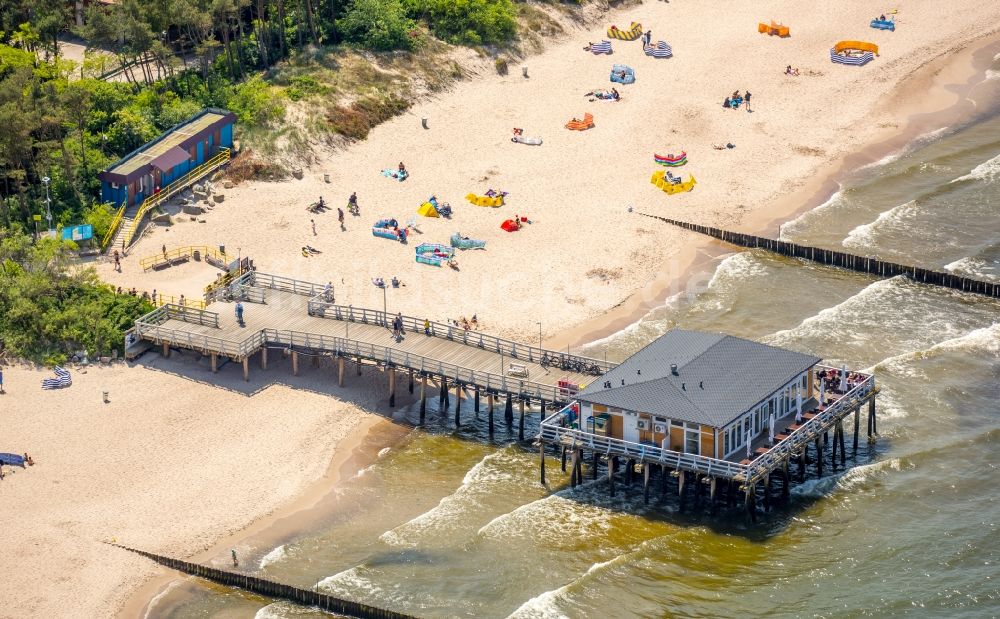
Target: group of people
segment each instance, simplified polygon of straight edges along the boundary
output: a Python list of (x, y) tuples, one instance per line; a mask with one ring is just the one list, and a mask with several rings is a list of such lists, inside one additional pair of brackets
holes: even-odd
[(397, 313), (392, 322), (393, 334), (394, 339), (398, 340), (402, 339), (405, 332), (403, 321), (403, 319), (400, 313)]
[(466, 330), (477, 330), (479, 327), (478, 319), (476, 314), (473, 314), (471, 320), (467, 319), (464, 315), (459, 320), (453, 321), (454, 326), (459, 326)]
[(751, 112), (750, 105), (752, 95), (748, 89), (742, 96), (739, 90), (735, 90), (732, 95), (726, 97), (723, 104), (723, 107), (729, 109), (738, 109), (741, 105), (745, 105), (747, 112)]

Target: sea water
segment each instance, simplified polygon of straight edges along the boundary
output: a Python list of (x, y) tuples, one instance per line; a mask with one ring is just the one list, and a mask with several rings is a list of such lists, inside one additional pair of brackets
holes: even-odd
[[(415, 431), (342, 487), (337, 509), (307, 531), (275, 548), (251, 549), (261, 557), (259, 573), (271, 579), (425, 617), (861, 617), (865, 616), (990, 617), (1000, 610), (1000, 301), (894, 278), (885, 280), (749, 250), (724, 257), (705, 289), (673, 298), (630, 328), (589, 347), (585, 352), (619, 360), (675, 326), (724, 332), (798, 350), (875, 372), (880, 385), (878, 441), (870, 451), (864, 441), (853, 466), (794, 486), (790, 502), (749, 526), (738, 509), (713, 517), (700, 511), (680, 514), (673, 497), (644, 506), (639, 485), (610, 497), (604, 477), (570, 490), (555, 458), (548, 459), (549, 490), (538, 485), (538, 453), (512, 443), (517, 429), (506, 427), (498, 410), (497, 437), (488, 438), (485, 409), (477, 417), (466, 399), (461, 430), (451, 428), (452, 413), (428, 412), (429, 429)], [(785, 239), (956, 272), (993, 281), (1000, 279), (1000, 117), (939, 132), (924, 142), (863, 169), (825, 204), (782, 226)], [(189, 580), (151, 613), (163, 617), (323, 617), (323, 613)]]

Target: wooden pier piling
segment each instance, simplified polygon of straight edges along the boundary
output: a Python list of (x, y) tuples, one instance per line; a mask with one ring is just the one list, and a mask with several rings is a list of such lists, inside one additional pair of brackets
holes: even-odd
[(505, 422), (508, 426), (508, 427), (512, 425), (513, 421), (513, 416), (512, 397), (509, 392), (506, 396), (506, 399), (504, 417)]
[[(494, 434), (494, 394), (490, 391), (487, 396), (488, 406), (488, 433), (491, 438)], [(565, 463), (563, 463), (562, 471), (565, 472)]]
[(420, 381), (420, 398), (419, 421), (421, 426), (425, 425), (426, 411), (426, 388), (427, 378), (425, 374), (421, 374)]
[(388, 375), (389, 397), (389, 407), (394, 409), (395, 405), (396, 377), (396, 372), (394, 367), (389, 367), (387, 370)]
[(518, 435), (518, 440), (523, 442), (525, 438), (525, 401), (523, 398), (519, 400), (519, 412)]

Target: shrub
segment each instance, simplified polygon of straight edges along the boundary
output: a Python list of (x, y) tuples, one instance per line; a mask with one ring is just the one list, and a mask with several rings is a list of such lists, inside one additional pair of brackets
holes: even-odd
[(327, 118), (335, 132), (352, 139), (362, 139), (366, 138), (371, 128), (399, 114), (407, 109), (409, 105), (405, 100), (394, 96), (380, 97), (367, 96), (356, 101), (349, 106), (336, 105), (329, 113)]
[(329, 88), (321, 84), (314, 78), (310, 76), (298, 76), (291, 78), (289, 87), (285, 90), (286, 95), (295, 102), (312, 95), (323, 94), (327, 92)]
[(469, 45), (492, 44), (501, 43), (512, 39), (516, 33), (516, 10), (511, 0), (409, 0), (411, 13), (426, 17), (431, 29), (438, 37), (453, 43)]
[(397, 49), (412, 49), (413, 43), (410, 33), (415, 27), (415, 22), (407, 16), (401, 0), (354, 0), (343, 19), (338, 20), (337, 25), (346, 40), (357, 43), (369, 49), (380, 51), (387, 51)]
[(284, 118), (284, 108), (281, 104), (279, 99), (272, 91), (270, 86), (258, 75), (251, 78), (242, 83), (228, 89), (225, 106), (237, 115), (239, 122), (249, 125), (262, 126)]
[(505, 58), (500, 57), (495, 60), (495, 66), (496, 70), (499, 75), (508, 75), (508, 64)]

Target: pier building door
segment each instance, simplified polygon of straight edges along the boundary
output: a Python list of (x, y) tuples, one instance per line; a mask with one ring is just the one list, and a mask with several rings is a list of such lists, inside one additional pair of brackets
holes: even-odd
[(625, 412), (623, 419), (623, 440), (635, 443), (639, 443), (640, 441), (638, 425), (639, 418), (637, 413), (633, 412)]
[(700, 426), (687, 423), (685, 423), (684, 436), (684, 452), (690, 454), (700, 455)]

